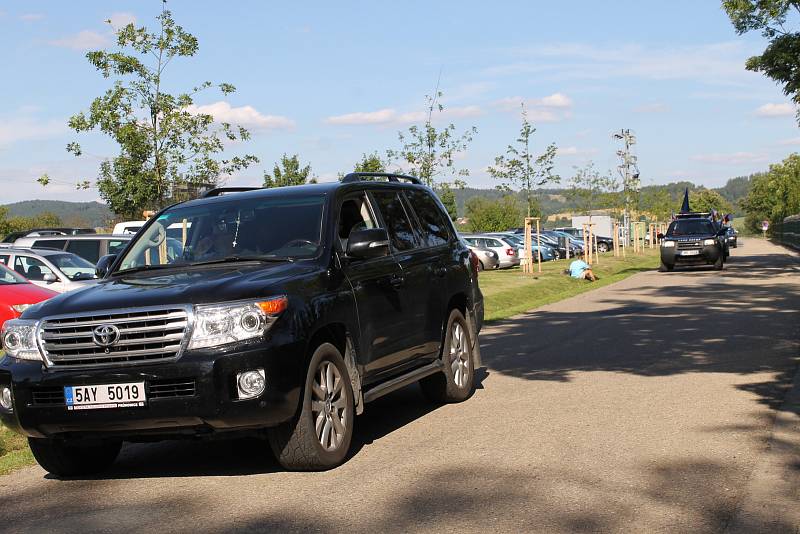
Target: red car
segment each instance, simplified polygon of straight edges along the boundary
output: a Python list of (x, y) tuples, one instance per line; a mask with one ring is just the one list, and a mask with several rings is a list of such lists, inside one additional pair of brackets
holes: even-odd
[(28, 306), (48, 299), (59, 293), (35, 285), (20, 275), (0, 263), (0, 329), (6, 320), (18, 318)]

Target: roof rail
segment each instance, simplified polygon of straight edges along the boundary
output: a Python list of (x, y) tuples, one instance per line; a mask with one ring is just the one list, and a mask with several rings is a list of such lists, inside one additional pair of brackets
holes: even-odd
[(256, 190), (263, 189), (260, 187), (220, 187), (211, 189), (203, 193), (200, 198), (208, 198), (220, 196), (230, 193), (243, 192)]
[(404, 180), (417, 185), (423, 185), (419, 178), (412, 176), (394, 173), (376, 172), (355, 172), (347, 174), (342, 180), (342, 183), (349, 183), (362, 181), (366, 178), (386, 178), (390, 182), (397, 182)]

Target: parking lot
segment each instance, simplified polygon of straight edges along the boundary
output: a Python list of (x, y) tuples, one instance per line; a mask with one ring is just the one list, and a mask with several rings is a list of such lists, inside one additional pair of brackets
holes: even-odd
[(356, 423), (352, 457), (342, 467), (323, 473), (283, 472), (260, 441), (177, 442), (127, 446), (114, 468), (99, 479), (58, 481), (36, 466), (0, 478), (0, 523), (5, 531), (215, 531), (237, 529), (259, 531), (495, 531), (518, 532), (632, 531), (645, 532), (797, 531), (800, 436), (798, 389), (790, 392), (798, 363), (798, 311), (800, 307), (800, 262), (794, 254), (754, 238), (735, 250), (724, 271), (642, 273), (615, 284), (484, 327), (481, 337), (484, 366), (477, 391), (467, 403), (436, 407), (425, 402), (416, 386), (400, 390), (368, 406)]

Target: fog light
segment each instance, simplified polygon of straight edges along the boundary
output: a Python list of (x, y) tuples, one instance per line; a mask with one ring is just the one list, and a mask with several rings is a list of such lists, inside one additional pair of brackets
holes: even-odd
[(264, 369), (256, 369), (237, 374), (237, 379), (238, 399), (249, 399), (254, 398), (260, 395), (264, 392), (266, 383)]
[(13, 405), (11, 389), (8, 387), (4, 386), (0, 388), (0, 407), (8, 411), (13, 411)]

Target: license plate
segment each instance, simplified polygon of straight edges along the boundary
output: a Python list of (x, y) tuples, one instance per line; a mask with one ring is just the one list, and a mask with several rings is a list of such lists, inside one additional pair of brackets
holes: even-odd
[(72, 410), (102, 409), (117, 408), (144, 407), (146, 403), (145, 382), (131, 383), (77, 386), (64, 386), (64, 393), (67, 409)]
[(684, 256), (690, 256), (699, 255), (701, 251), (697, 250), (685, 250), (680, 252), (680, 254)]

